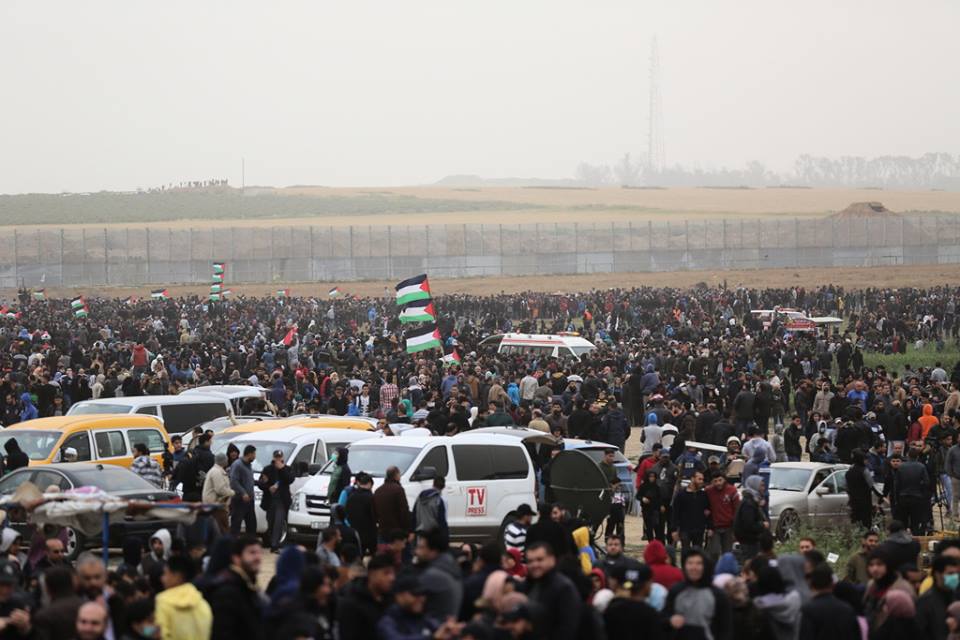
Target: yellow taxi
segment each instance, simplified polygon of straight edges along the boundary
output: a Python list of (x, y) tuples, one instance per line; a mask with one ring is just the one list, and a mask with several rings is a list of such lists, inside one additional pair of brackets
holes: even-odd
[(168, 449), (170, 441), (161, 421), (157, 417), (144, 415), (96, 414), (40, 418), (12, 425), (0, 432), (0, 447), (5, 447), (9, 440), (15, 439), (20, 449), (26, 453), (32, 466), (64, 461), (64, 453), (71, 448), (76, 450), (76, 462), (97, 462), (129, 468), (134, 460), (133, 447), (139, 443), (144, 443), (155, 460), (162, 464), (162, 453)]

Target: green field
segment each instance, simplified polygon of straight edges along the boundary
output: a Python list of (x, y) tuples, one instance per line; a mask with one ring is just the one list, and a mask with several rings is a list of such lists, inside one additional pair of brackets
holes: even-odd
[(937, 351), (934, 345), (928, 344), (921, 350), (914, 349), (912, 345), (908, 345), (906, 353), (887, 355), (877, 352), (864, 352), (864, 366), (875, 369), (878, 365), (883, 365), (888, 372), (893, 371), (902, 372), (905, 365), (909, 365), (915, 370), (920, 367), (933, 367), (937, 362), (941, 362), (944, 369), (950, 372), (960, 357), (960, 351), (955, 343), (946, 342), (942, 351)]

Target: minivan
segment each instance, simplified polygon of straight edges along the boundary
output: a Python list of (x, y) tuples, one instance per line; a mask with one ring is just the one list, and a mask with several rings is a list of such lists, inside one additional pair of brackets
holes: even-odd
[(170, 439), (158, 418), (144, 415), (70, 415), (66, 416), (41, 418), (14, 424), (0, 432), (0, 448), (9, 440), (15, 438), (20, 448), (27, 454), (31, 466), (60, 462), (64, 451), (69, 447), (77, 451), (77, 462), (100, 462), (129, 468), (133, 461), (133, 446), (139, 443), (146, 444), (152, 457), (162, 465), (162, 455), (169, 447)]
[(480, 347), (495, 347), (497, 353), (509, 355), (535, 355), (543, 358), (552, 357), (563, 359), (571, 359), (579, 361), (582, 356), (597, 348), (594, 344), (575, 333), (549, 334), (530, 334), (507, 333), (492, 335), (480, 341)]
[[(327, 463), (338, 448), (347, 446), (357, 441), (382, 437), (378, 432), (343, 429), (322, 429), (306, 427), (288, 427), (282, 429), (245, 433), (228, 442), (222, 442), (213, 449), (214, 453), (225, 453), (231, 441), (241, 451), (250, 444), (256, 447), (256, 457), (252, 464), (252, 470), (256, 480), (264, 467), (272, 464), (272, 456), (275, 451), (283, 452), (285, 461), (298, 476), (291, 486), (291, 493), (295, 492), (308, 480), (310, 475), (317, 472)], [(266, 514), (260, 507), (261, 491), (257, 488), (255, 507), (259, 533), (266, 530)]]
[(203, 423), (216, 418), (232, 415), (232, 408), (229, 399), (221, 395), (212, 395), (193, 393), (177, 395), (134, 396), (81, 401), (72, 405), (66, 415), (123, 414), (140, 414), (156, 416), (162, 420), (164, 426), (169, 434), (181, 434)]
[[(536, 476), (531, 458), (522, 442), (515, 437), (467, 433), (454, 437), (422, 436), (386, 437), (356, 442), (349, 447), (349, 466), (353, 473), (365, 472), (373, 476), (375, 488), (381, 486), (387, 468), (397, 466), (401, 473), (400, 483), (412, 508), (419, 494), (431, 486), (434, 476), (446, 477), (443, 496), (447, 504), (447, 516), (451, 539), (462, 541), (483, 541), (496, 539), (502, 526), (511, 519), (520, 504), (536, 505), (535, 490)], [(330, 507), (325, 497), (334, 461), (330, 461), (295, 494), (288, 518), (288, 536), (293, 540), (315, 540), (319, 530), (329, 525)]]

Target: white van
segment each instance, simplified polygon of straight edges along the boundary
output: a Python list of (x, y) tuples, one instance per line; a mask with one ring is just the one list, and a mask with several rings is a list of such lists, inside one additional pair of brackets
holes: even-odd
[(507, 333), (489, 336), (480, 342), (480, 346), (496, 346), (498, 353), (509, 355), (516, 354), (531, 354), (543, 357), (572, 358), (579, 361), (582, 356), (597, 348), (594, 344), (574, 333), (568, 333), (555, 335)]
[[(232, 442), (241, 451), (250, 444), (256, 447), (256, 457), (252, 465), (255, 481), (263, 468), (271, 464), (274, 451), (279, 450), (283, 452), (286, 464), (292, 467), (297, 474), (297, 478), (291, 487), (292, 494), (299, 490), (310, 478), (311, 474), (316, 473), (325, 465), (337, 449), (361, 440), (383, 437), (380, 433), (374, 432), (343, 429), (321, 429), (305, 427), (290, 427), (281, 429), (249, 433), (236, 438)], [(267, 530), (266, 513), (260, 508), (261, 492), (258, 487), (255, 491), (255, 508), (257, 519), (258, 534)], [(212, 452), (224, 453), (231, 442), (224, 442)]]
[(207, 385), (183, 390), (182, 394), (201, 394), (208, 395), (223, 396), (231, 402), (234, 414), (238, 416), (242, 414), (242, 406), (245, 400), (250, 398), (259, 399), (266, 399), (266, 394), (268, 390), (262, 387), (249, 385)]
[(232, 408), (229, 400), (223, 396), (194, 393), (177, 395), (134, 396), (81, 401), (72, 405), (66, 415), (121, 414), (137, 414), (152, 415), (161, 419), (168, 434), (182, 434), (196, 426), (216, 418), (232, 415)]
[[(354, 474), (363, 471), (373, 476), (375, 488), (381, 486), (387, 467), (396, 466), (401, 470), (401, 483), (411, 509), (421, 491), (431, 487), (434, 475), (444, 476), (446, 480), (443, 496), (447, 504), (447, 516), (451, 539), (460, 541), (496, 539), (502, 526), (521, 504), (536, 505), (535, 488), (536, 474), (527, 450), (520, 439), (507, 436), (465, 433), (454, 438), (433, 436), (386, 437), (358, 442), (349, 447), (349, 467)], [(311, 477), (294, 497), (288, 520), (288, 536), (294, 540), (315, 540), (319, 530), (329, 525), (330, 507), (325, 500), (333, 462), (328, 463), (321, 472)]]

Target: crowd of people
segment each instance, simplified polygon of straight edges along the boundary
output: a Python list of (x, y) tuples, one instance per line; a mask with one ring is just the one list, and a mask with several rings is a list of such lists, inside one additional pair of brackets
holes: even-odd
[[(527, 505), (499, 539), (481, 547), (452, 544), (442, 527), (441, 498), (394, 511), (394, 518), (364, 527), (389, 482), (373, 491), (371, 478), (358, 468), (336, 482), (351, 495), (313, 550), (266, 540), (278, 553), (275, 574), (264, 595), (256, 583), (265, 542), (251, 535), (250, 508), (222, 526), (215, 543), (174, 532), (126, 545), (122, 565), (109, 569), (93, 556), (82, 556), (72, 569), (56, 556), (60, 533), (37, 531), (28, 555), (2, 535), (7, 561), (0, 570), (0, 636), (41, 635), (46, 614), (63, 624), (52, 637), (283, 638), (599, 638), (641, 632), (652, 637), (749, 638), (884, 638), (913, 631), (941, 639), (956, 630), (959, 544), (942, 542), (929, 570), (919, 571), (919, 549), (909, 557), (900, 547), (960, 515), (960, 450), (956, 445), (960, 368), (865, 366), (865, 355), (947, 350), (960, 332), (955, 288), (847, 291), (831, 287), (767, 290), (717, 288), (608, 290), (565, 294), (452, 295), (434, 299), (445, 352), (457, 352), (459, 362), (441, 361), (439, 352), (408, 354), (392, 298), (267, 298), (143, 300), (88, 299), (86, 317), (76, 317), (67, 300), (33, 300), (26, 291), (0, 321), (2, 424), (65, 413), (72, 403), (91, 398), (174, 393), (203, 384), (254, 384), (269, 389), (264, 400), (250, 400), (242, 410), (370, 416), (386, 424), (409, 423), (446, 436), (484, 426), (517, 425), (606, 443), (624, 451), (630, 437), (642, 442), (635, 495), (644, 533), (626, 541), (619, 523), (609, 523), (605, 544), (594, 548), (573, 505)], [(810, 543), (802, 554), (777, 556), (768, 503), (770, 463), (803, 460), (846, 463), (851, 525), (863, 527), (865, 548), (840, 571)], [(501, 353), (481, 340), (508, 331), (535, 333), (578, 332), (598, 346), (575, 361), (537, 353)], [(197, 452), (176, 449), (176, 463), (203, 467), (214, 497), (253, 495), (252, 479), (243, 475), (244, 450), (218, 461), (200, 438)], [(842, 316), (846, 328), (833, 333), (791, 332), (779, 312), (760, 316), (750, 310), (787, 308)], [(885, 500), (894, 521), (881, 544), (874, 526), (878, 506)], [(549, 457), (535, 462), (548, 500)], [(695, 443), (721, 445), (724, 454), (703, 456)], [(644, 546), (643, 561), (624, 554), (625, 545)], [(265, 476), (282, 485), (283, 460)], [(206, 500), (206, 483), (188, 488)]]

